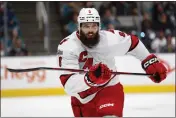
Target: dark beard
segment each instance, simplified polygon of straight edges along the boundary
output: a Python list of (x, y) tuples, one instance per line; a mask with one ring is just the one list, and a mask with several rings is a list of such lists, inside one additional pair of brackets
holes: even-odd
[(96, 33), (93, 39), (88, 39), (85, 34), (81, 31), (80, 32), (80, 39), (83, 44), (89, 48), (91, 48), (98, 44), (99, 42), (99, 32)]

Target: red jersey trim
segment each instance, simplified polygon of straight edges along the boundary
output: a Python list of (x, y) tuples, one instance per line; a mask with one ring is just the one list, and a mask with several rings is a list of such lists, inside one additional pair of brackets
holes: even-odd
[(131, 35), (131, 45), (128, 51), (129, 53), (131, 51), (138, 45), (139, 41), (138, 37), (134, 35)]
[(84, 80), (87, 86), (88, 85), (90, 88), (84, 91), (78, 93), (81, 98), (83, 99), (89, 96), (90, 95), (91, 95), (99, 91), (105, 87), (111, 80), (112, 79), (117, 75), (114, 75), (110, 80), (110, 81), (105, 84), (101, 86), (96, 86), (98, 87), (91, 86), (87, 83), (85, 79)]
[(80, 39), (79, 31), (77, 31), (76, 34), (77, 38)]
[(79, 93), (78, 93), (81, 98), (83, 99), (90, 95), (91, 95), (97, 92), (103, 88), (104, 87), (92, 87), (88, 89)]
[(60, 76), (60, 80), (63, 86), (65, 86), (66, 83), (71, 76), (75, 74), (74, 73), (72, 74), (64, 74)]

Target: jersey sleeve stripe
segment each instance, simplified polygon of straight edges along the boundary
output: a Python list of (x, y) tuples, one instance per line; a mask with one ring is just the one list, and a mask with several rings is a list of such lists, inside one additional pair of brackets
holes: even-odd
[(139, 41), (138, 37), (137, 37), (133, 35), (131, 35), (131, 45), (128, 51), (129, 53), (131, 51), (138, 45)]
[(74, 75), (74, 73), (72, 74), (64, 74), (60, 76), (60, 80), (63, 86), (65, 86), (66, 83), (69, 78), (73, 75)]
[[(105, 84), (105, 85), (97, 87), (91, 87), (86, 83), (90, 88), (84, 91), (78, 93), (81, 98), (83, 99), (90, 95), (91, 95), (99, 91), (106, 86), (109, 82)], [(115, 77), (114, 75), (113, 78)]]
[(92, 87), (88, 89), (79, 93), (78, 93), (81, 98), (83, 99), (90, 95), (91, 95), (97, 92), (103, 88), (101, 87)]

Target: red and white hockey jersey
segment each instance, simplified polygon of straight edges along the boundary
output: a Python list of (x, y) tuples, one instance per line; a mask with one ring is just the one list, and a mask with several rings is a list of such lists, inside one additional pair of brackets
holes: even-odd
[[(101, 62), (105, 64), (112, 70), (116, 71), (115, 62), (115, 56), (121, 56), (127, 54), (133, 55), (137, 58), (142, 61), (144, 59), (150, 54), (143, 44), (142, 43), (136, 36), (130, 35), (127, 34), (118, 30), (113, 30), (107, 31), (101, 30), (99, 33), (100, 37), (100, 41), (95, 47), (91, 48), (89, 48), (83, 45), (80, 40), (79, 37), (78, 33), (76, 31), (61, 41), (59, 45), (58, 46), (58, 51), (59, 67), (65, 68), (82, 69), (87, 69), (91, 66), (97, 63)], [(83, 104), (88, 102), (94, 98), (96, 94), (101, 88), (92, 88), (87, 85), (84, 80), (84, 73), (62, 72), (64, 73), (60, 76), (60, 80), (67, 94), (74, 96), (79, 99), (82, 104), (83, 102)], [(117, 76), (116, 75), (106, 86), (112, 86), (120, 82)]]

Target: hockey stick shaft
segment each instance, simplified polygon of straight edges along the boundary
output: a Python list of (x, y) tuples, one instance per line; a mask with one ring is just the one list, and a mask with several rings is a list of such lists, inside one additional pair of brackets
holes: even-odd
[[(38, 67), (36, 68), (21, 69), (16, 69), (6, 68), (9, 70), (7, 71), (19, 73), (20, 72), (27, 72), (41, 70), (58, 70), (63, 71), (78, 72), (88, 72), (88, 70), (79, 69), (75, 69), (63, 68), (58, 68), (44, 67)], [(139, 73), (125, 72), (112, 72), (112, 74), (116, 74), (131, 75), (141, 75), (146, 76), (153, 75), (153, 74)]]

